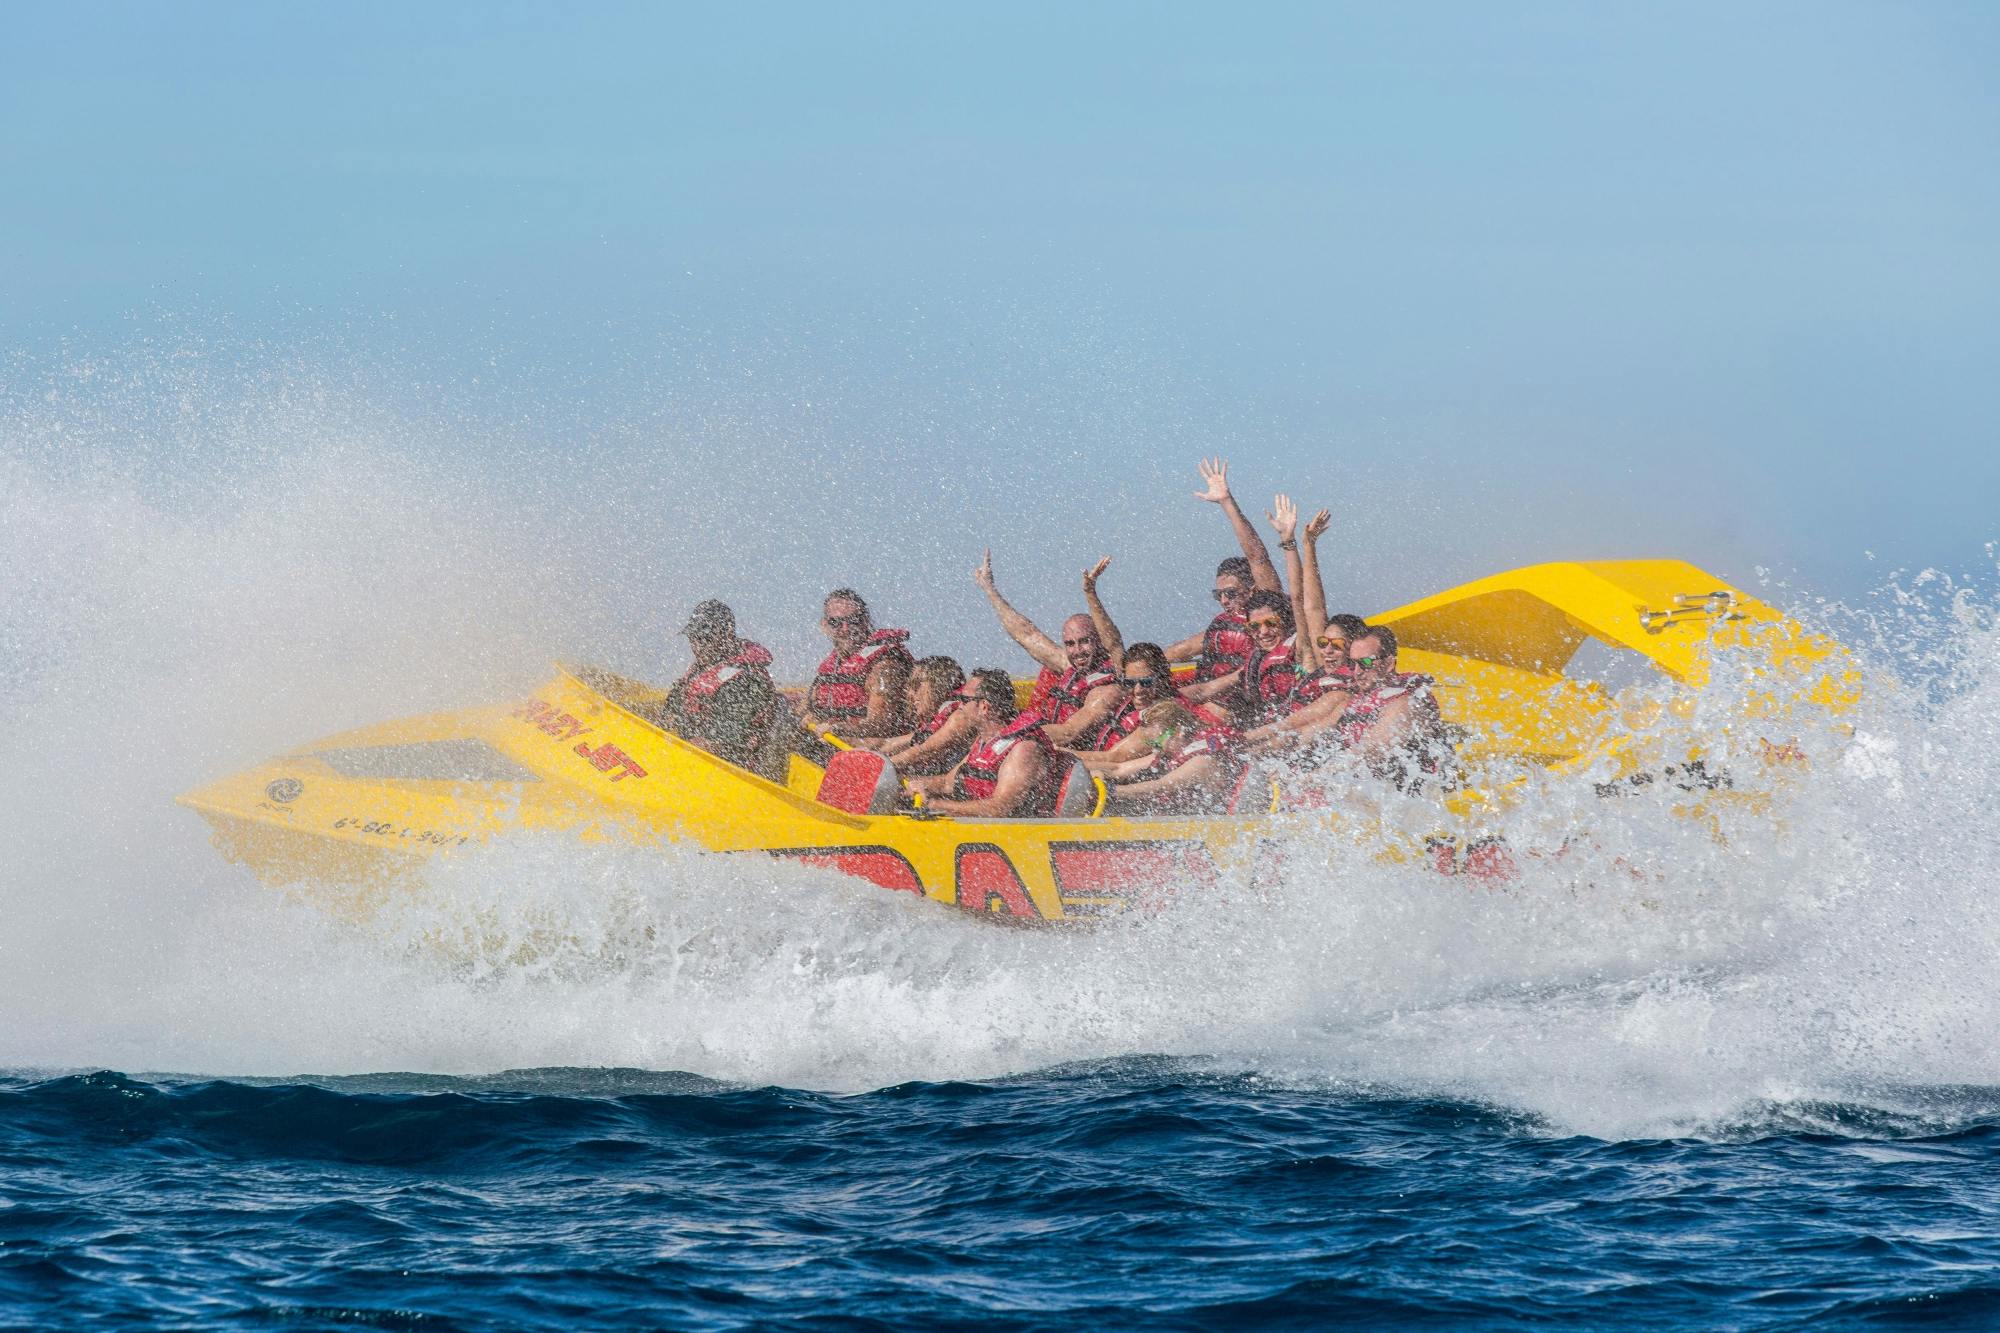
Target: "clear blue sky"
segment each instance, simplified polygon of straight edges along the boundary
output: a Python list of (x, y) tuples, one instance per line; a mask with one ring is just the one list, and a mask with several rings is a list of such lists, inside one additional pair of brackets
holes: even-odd
[[(963, 572), (989, 536), (1032, 612), (1052, 616), (1099, 548), (1122, 553), (1129, 599), (1191, 620), (1224, 534), (1188, 496), (1198, 454), (1227, 451), (1253, 504), (1278, 485), (1343, 509), (1354, 602), (1369, 609), (1506, 564), (1571, 555), (1682, 554), (1744, 580), (1766, 565), (1836, 593), (1867, 585), (1864, 550), (1896, 563), (1973, 567), (2000, 530), (2000, 4), (1069, 5), (79, 5), (12, 8), (0, 72), (0, 388), (28, 392), (64, 357), (106, 354), (166, 329), (248, 358), (337, 359), (354, 391), (458, 423), (426, 444), (561, 514), (529, 480), (571, 468), (674, 569), (667, 602), (707, 589), (703, 557), (741, 561), (768, 547), (744, 529), (825, 532), (774, 541), (789, 580), (861, 583), (913, 603), (945, 568), (954, 623), (984, 623)], [(741, 572), (718, 587), (757, 603)]]

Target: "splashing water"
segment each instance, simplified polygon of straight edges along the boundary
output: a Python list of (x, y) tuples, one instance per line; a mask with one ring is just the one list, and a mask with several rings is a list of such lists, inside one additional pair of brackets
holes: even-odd
[(1464, 1099), (1526, 1114), (1553, 1128), (1617, 1139), (1810, 1123), (1828, 1103), (1951, 1122), (1958, 1090), (1999, 1085), (1995, 832), (1983, 802), (2000, 781), (2000, 696), (1992, 599), (1931, 573), (1891, 583), (1875, 608), (1818, 610), (1865, 657), (1879, 684), (1847, 733), (1810, 737), (1813, 766), (1780, 790), (1769, 815), (1725, 814), (1721, 832), (1672, 814), (1672, 791), (1601, 801), (1586, 782), (1542, 784), (1500, 828), (1517, 847), (1570, 850), (1523, 860), (1520, 880), (1496, 890), (1377, 862), (1342, 840), (1302, 838), (1268, 891), (1185, 896), (1167, 911), (1085, 932), (1011, 932), (809, 868), (523, 837), (440, 862), (421, 890), (369, 927), (343, 925), (264, 889), (218, 859), (173, 792), (343, 725), (502, 696), (537, 678), (548, 656), (637, 650), (588, 598), (589, 543), (520, 539), (511, 503), (442, 453), (403, 448), (410, 423), (328, 409), (325, 394), (251, 393), (223, 451), (170, 457), (133, 445), (188, 433), (79, 418), (74, 388), (51, 402), (19, 399), (4, 426), (0, 694), (11, 720), (1, 747), (0, 1065), (266, 1074), (622, 1066), (828, 1090), (1002, 1075), (1084, 1060), (1164, 1053), (1296, 1088), (1352, 1088)]

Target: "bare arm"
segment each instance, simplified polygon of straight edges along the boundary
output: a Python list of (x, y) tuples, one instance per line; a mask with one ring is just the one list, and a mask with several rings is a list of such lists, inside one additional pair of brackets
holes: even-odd
[(1086, 734), (1100, 725), (1113, 715), (1122, 699), (1123, 687), (1117, 684), (1106, 684), (1091, 690), (1079, 710), (1062, 723), (1045, 724), (1044, 729), (1052, 743), (1065, 747), (1079, 736)]
[(954, 790), (963, 761), (945, 772), (934, 775), (903, 775), (902, 781), (906, 790), (930, 798), (934, 798), (944, 793)]
[(1097, 632), (1114, 668), (1122, 670), (1124, 657), (1124, 641), (1117, 626), (1103, 606), (1097, 591), (1097, 582), (1110, 563), (1111, 557), (1107, 555), (1083, 574), (1083, 589), (1087, 608)]
[(909, 747), (897, 756), (899, 767), (916, 768), (964, 746), (969, 733), (975, 730), (975, 723), (969, 711), (962, 707), (954, 712), (937, 732), (923, 742)]
[(1280, 493), (1274, 497), (1273, 509), (1267, 516), (1279, 533), (1281, 550), (1286, 554), (1286, 582), (1290, 590), (1295, 634), (1301, 636), (1297, 639), (1294, 656), (1304, 670), (1317, 670), (1318, 660), (1311, 633), (1303, 633), (1307, 625), (1303, 602), (1303, 569), (1297, 541), (1297, 509), (1290, 496)]
[(1169, 662), (1182, 662), (1193, 661), (1200, 656), (1205, 640), (1206, 631), (1204, 630), (1166, 647), (1165, 654)]
[(1240, 669), (1208, 681), (1188, 684), (1181, 688), (1182, 698), (1193, 703), (1206, 703), (1237, 688), (1241, 681), (1243, 673)]
[(1306, 643), (1311, 644), (1311, 662), (1316, 667), (1321, 664), (1317, 642), (1328, 622), (1327, 602), (1317, 556), (1317, 543), (1330, 524), (1330, 512), (1322, 507), (1305, 525), (1299, 551), (1302, 560), (1301, 589), (1303, 613), (1299, 623), (1304, 629)]
[(1158, 757), (1150, 753), (1109, 765), (1099, 771), (1099, 775), (1109, 782), (1122, 782), (1128, 779), (1135, 779), (1155, 765)]
[(1059, 672), (1066, 669), (1067, 663), (1060, 646), (1035, 625), (1031, 620), (1009, 604), (998, 591), (993, 577), (990, 547), (973, 573), (974, 580), (987, 596), (1004, 630), (1040, 665)]
[[(1098, 595), (1095, 586), (1095, 580), (1086, 575), (1086, 597), (1087, 607), (1100, 640), (1108, 649), (1114, 644), (1118, 645), (1116, 651), (1112, 653), (1112, 661), (1121, 671), (1123, 666), (1123, 639), (1122, 634)], [(1101, 561), (1097, 568), (1101, 571), (1105, 562)]]
[(1153, 724), (1142, 727), (1108, 750), (1072, 752), (1092, 772), (1101, 772), (1123, 761), (1142, 756), (1150, 756), (1153, 749), (1153, 742), (1159, 733), (1159, 728)]
[(1286, 747), (1331, 725), (1344, 713), (1352, 696), (1346, 691), (1332, 691), (1310, 702), (1288, 716), (1249, 732), (1245, 740), (1252, 748), (1271, 749)]
[(1202, 461), (1198, 467), (1207, 485), (1205, 491), (1195, 492), (1196, 498), (1220, 505), (1231, 524), (1243, 554), (1249, 561), (1252, 571), (1252, 580), (1255, 587), (1275, 591), (1282, 591), (1277, 571), (1261, 538), (1235, 501), (1227, 482), (1227, 459), (1215, 458)]
[(902, 704), (910, 666), (906, 657), (893, 656), (879, 659), (870, 670), (864, 682), (867, 710), (863, 717), (829, 725), (824, 728), (844, 740), (899, 735), (907, 730)]
[(994, 793), (989, 797), (973, 799), (938, 798), (927, 802), (927, 808), (942, 813), (968, 817), (1011, 817), (1017, 812), (1035, 784), (1044, 778), (1048, 761), (1043, 746), (1022, 744), (1014, 746), (1003, 760), (996, 776)]
[(1158, 777), (1121, 785), (1111, 795), (1118, 808), (1147, 808), (1165, 797), (1194, 788), (1212, 786), (1223, 773), (1213, 755), (1201, 754)]

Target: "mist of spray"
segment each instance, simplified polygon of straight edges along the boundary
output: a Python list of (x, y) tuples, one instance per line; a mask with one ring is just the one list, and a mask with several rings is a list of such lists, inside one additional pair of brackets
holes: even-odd
[[(1924, 575), (1842, 622), (1880, 682), (1853, 728), (1809, 734), (1810, 770), (1772, 784), (1772, 808), (1686, 820), (1667, 788), (1607, 802), (1582, 783), (1542, 783), (1498, 828), (1522, 851), (1520, 879), (1498, 890), (1375, 860), (1367, 837), (1301, 833), (1275, 886), (1230, 885), (1091, 932), (1012, 932), (824, 872), (750, 861), (520, 837), (443, 861), (409, 898), (362, 928), (321, 917), (222, 863), (172, 794), (236, 766), (359, 722), (504, 697), (536, 681), (551, 656), (646, 653), (626, 614), (605, 606), (600, 533), (551, 531), (543, 496), (466, 453), (448, 420), (369, 411), (297, 368), (246, 381), (199, 366), (153, 365), (119, 389), (83, 377), (11, 400), (0, 459), (0, 685), (10, 722), (0, 746), (0, 1065), (261, 1074), (624, 1066), (832, 1089), (1017, 1073), (1075, 1060), (1170, 1054), (1295, 1085), (1463, 1097), (1517, 1110), (1554, 1129), (1623, 1136), (1837, 1122), (1854, 1109), (1948, 1120), (1999, 1082), (1995, 832), (1981, 805), (2000, 775), (2000, 698), (1991, 600)], [(663, 605), (697, 591), (655, 571), (639, 578)]]

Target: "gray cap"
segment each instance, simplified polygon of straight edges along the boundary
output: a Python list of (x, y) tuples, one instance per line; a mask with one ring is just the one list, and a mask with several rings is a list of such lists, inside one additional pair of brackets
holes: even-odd
[(708, 599), (699, 603), (693, 610), (682, 632), (690, 637), (706, 640), (734, 634), (735, 623), (732, 611), (726, 604), (716, 599)]

